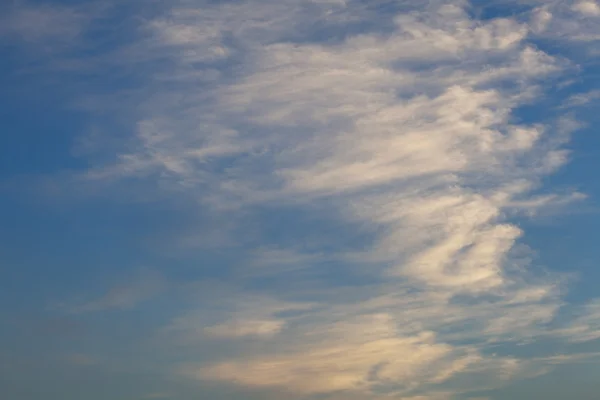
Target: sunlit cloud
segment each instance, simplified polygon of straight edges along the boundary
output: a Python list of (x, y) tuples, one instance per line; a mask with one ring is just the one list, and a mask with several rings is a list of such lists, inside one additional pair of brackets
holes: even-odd
[[(311, 15), (343, 14), (351, 4), (324, 3), (279, 14), (265, 4), (248, 10), (249, 3), (211, 6), (202, 12), (185, 4), (170, 11), (170, 17), (149, 21), (147, 27), (159, 50), (173, 63), (168, 79), (198, 85), (206, 89), (163, 86), (141, 109), (133, 145), (110, 163), (87, 171), (87, 180), (145, 179), (178, 196), (191, 196), (217, 212), (280, 204), (308, 212), (317, 204), (329, 204), (329, 218), (373, 232), (362, 250), (330, 249), (325, 257), (350, 264), (375, 284), (354, 286), (356, 293), (319, 285), (299, 291), (271, 288), (261, 302), (249, 301), (244, 290), (227, 300), (229, 312), (207, 313), (206, 308), (175, 318), (162, 334), (185, 344), (203, 340), (260, 340), (273, 347), (253, 346), (244, 355), (203, 365), (187, 364), (177, 371), (190, 378), (311, 395), (340, 392), (413, 398), (489, 389), (522, 375), (543, 373), (543, 363), (506, 356), (490, 356), (485, 349), (491, 343), (523, 343), (548, 332), (561, 306), (562, 277), (540, 278), (513, 257), (513, 248), (524, 232), (509, 218), (556, 204), (567, 205), (584, 197), (580, 194), (536, 196), (541, 179), (569, 162), (564, 146), (577, 125), (558, 119), (526, 124), (513, 119), (513, 111), (541, 97), (543, 80), (557, 77), (571, 66), (568, 61), (542, 52), (527, 41), (530, 32), (544, 32), (553, 19), (549, 8), (536, 10), (531, 24), (507, 17), (478, 22), (466, 12), (466, 4), (459, 2), (397, 11), (383, 30), (349, 32), (332, 42), (298, 37), (297, 22)], [(311, 272), (324, 253), (282, 248), (265, 241), (266, 247), (237, 268), (250, 282), (263, 265), (274, 276), (289, 273), (291, 264)], [(577, 321), (557, 334), (584, 340), (595, 339), (592, 326)], [(213, 81), (196, 80), (227, 60), (237, 66), (234, 70), (222, 69)], [(273, 305), (311, 297), (311, 307)], [(243, 22), (237, 20), (240, 11), (249, 12)], [(579, 5), (574, 10), (591, 10), (591, 6)], [(469, 382), (458, 389), (453, 382)], [(166, 77), (158, 70), (159, 83)]]
[(594, 1), (579, 1), (573, 5), (573, 10), (587, 16), (600, 16), (600, 6)]
[[(589, 49), (600, 34), (597, 24), (600, 7), (593, 1), (568, 2), (565, 8), (554, 2), (530, 2), (523, 14), (482, 19), (467, 1), (416, 2), (304, 1), (231, 2), (176, 1), (139, 20), (127, 44), (96, 57), (98, 63), (111, 66), (109, 76), (125, 71), (136, 76), (136, 87), (110, 93), (84, 93), (78, 106), (93, 115), (111, 115), (122, 132), (100, 123), (90, 135), (80, 138), (78, 155), (90, 166), (69, 176), (69, 181), (118, 198), (131, 189), (141, 198), (158, 198), (193, 220), (201, 213), (209, 223), (172, 240), (187, 248), (218, 248), (229, 264), (208, 280), (195, 276), (185, 284), (168, 283), (162, 274), (147, 273), (89, 300), (68, 303), (62, 309), (79, 316), (107, 310), (133, 310), (170, 289), (178, 303), (158, 330), (150, 333), (162, 374), (187, 381), (233, 386), (262, 393), (281, 393), (296, 398), (438, 400), (458, 398), (485, 399), (476, 393), (549, 372), (554, 366), (580, 361), (582, 353), (548, 354), (528, 358), (513, 349), (540, 340), (556, 340), (565, 346), (600, 340), (600, 304), (594, 299), (582, 305), (567, 304), (568, 276), (546, 270), (527, 259), (520, 221), (548, 210), (558, 213), (588, 198), (576, 190), (556, 192), (544, 186), (546, 179), (570, 162), (570, 137), (585, 125), (570, 112), (598, 100), (598, 90), (570, 94), (552, 104), (552, 112), (530, 121), (517, 115), (522, 108), (547, 100), (548, 82), (558, 83), (578, 68), (577, 62), (535, 43), (548, 38)], [(61, 10), (34, 14), (30, 10), (13, 18), (9, 29), (21, 32), (27, 21), (43, 21), (27, 38), (49, 35), (78, 36), (83, 28), (76, 14)], [(195, 359), (198, 347), (209, 345), (240, 349)], [(75, 354), (72, 363), (86, 365), (86, 356)], [(163, 391), (149, 394), (145, 398), (171, 398)], [(267, 226), (280, 217), (275, 234)], [(84, 57), (81, 69), (90, 72)]]

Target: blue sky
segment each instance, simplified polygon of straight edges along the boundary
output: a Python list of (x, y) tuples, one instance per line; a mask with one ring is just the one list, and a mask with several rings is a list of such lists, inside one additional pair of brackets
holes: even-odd
[(0, 123), (0, 397), (8, 399), (122, 399), (473, 400), (598, 398), (600, 365), (600, 307), (596, 236), (600, 215), (598, 105), (600, 101), (600, 4), (592, 0), (407, 1), (365, 0), (127, 1), (13, 1), (0, 5)]

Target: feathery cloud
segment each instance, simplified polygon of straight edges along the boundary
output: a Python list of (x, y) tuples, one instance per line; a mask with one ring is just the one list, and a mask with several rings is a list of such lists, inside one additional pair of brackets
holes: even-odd
[[(161, 15), (141, 21), (136, 42), (110, 55), (128, 54), (112, 64), (119, 68), (139, 67), (140, 88), (129, 97), (117, 92), (112, 102), (90, 93), (87, 104), (106, 106), (133, 129), (117, 153), (102, 157), (77, 178), (82, 185), (137, 183), (143, 191), (159, 193), (232, 220), (242, 211), (253, 216), (282, 206), (297, 216), (322, 211), (322, 223), (343, 226), (329, 241), (304, 246), (299, 242), (321, 236), (289, 228), (296, 245), (288, 247), (259, 229), (254, 240), (260, 243), (237, 267), (232, 291), (213, 288), (199, 295), (198, 310), (182, 311), (158, 335), (171, 344), (192, 348), (200, 341), (237, 341), (248, 344), (243, 353), (203, 363), (181, 363), (176, 370), (185, 377), (308, 396), (321, 394), (408, 399), (450, 399), (456, 395), (494, 388), (518, 377), (539, 375), (549, 369), (547, 360), (490, 354), (492, 345), (517, 346), (538, 337), (563, 337), (567, 343), (598, 339), (595, 302), (586, 308), (586, 315), (556, 329), (553, 325), (562, 306), (563, 276), (542, 273), (518, 256), (516, 246), (523, 233), (513, 217), (582, 199), (581, 193), (536, 195), (542, 181), (570, 160), (565, 145), (579, 124), (563, 115), (526, 124), (515, 117), (515, 111), (542, 98), (545, 82), (561, 76), (574, 63), (536, 47), (529, 38), (559, 35), (571, 42), (589, 42), (598, 28), (579, 14), (592, 15), (593, 2), (578, 2), (567, 12), (553, 3), (529, 10), (527, 17), (476, 18), (465, 1), (377, 3), (384, 11), (357, 1), (288, 1), (174, 2)], [(74, 308), (79, 312), (131, 307), (158, 292), (163, 285), (152, 280), (113, 290), (101, 298)], [(307, 279), (302, 285), (290, 278), (291, 265), (301, 265)], [(266, 276), (279, 278), (280, 286), (259, 285)]]

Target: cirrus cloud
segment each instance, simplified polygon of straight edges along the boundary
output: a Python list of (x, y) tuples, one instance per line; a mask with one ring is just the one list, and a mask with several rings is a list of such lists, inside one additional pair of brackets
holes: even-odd
[[(562, 306), (565, 277), (540, 271), (518, 255), (517, 243), (524, 233), (516, 218), (550, 206), (565, 206), (584, 197), (576, 191), (565, 196), (537, 194), (543, 180), (570, 160), (565, 146), (578, 126), (568, 115), (543, 118), (532, 123), (518, 119), (515, 112), (542, 99), (546, 82), (574, 68), (574, 62), (536, 47), (531, 38), (562, 32), (567, 40), (577, 41), (594, 29), (589, 22), (568, 18), (569, 13), (593, 15), (593, 2), (578, 2), (565, 12), (554, 4), (531, 10), (527, 21), (512, 16), (478, 20), (464, 1), (395, 4), (389, 11), (377, 12), (358, 1), (312, 1), (200, 3), (176, 2), (160, 16), (142, 21), (129, 63), (148, 66), (138, 75), (143, 84), (132, 100), (117, 99), (118, 113), (133, 130), (115, 154), (109, 154), (76, 178), (83, 185), (138, 183), (145, 193), (159, 192), (167, 198), (180, 199), (229, 221), (244, 213), (266, 219), (262, 212), (284, 207), (299, 216), (322, 211), (322, 223), (345, 227), (321, 242), (317, 231), (302, 232), (293, 225), (283, 227), (294, 247), (258, 230), (250, 242), (260, 244), (237, 265), (238, 276), (227, 277), (239, 291), (214, 291), (197, 302), (197, 310), (179, 313), (161, 332), (161, 339), (192, 349), (199, 341), (239, 341), (248, 346), (238, 355), (201, 363), (190, 360), (175, 367), (179, 374), (195, 380), (221, 382), (268, 391), (286, 391), (305, 398), (317, 395), (410, 399), (450, 399), (457, 395), (494, 388), (518, 377), (535, 376), (549, 370), (547, 359), (493, 354), (495, 346), (515, 347), (540, 338), (563, 338), (567, 343), (598, 339), (595, 302), (586, 308), (587, 315), (556, 328)], [(81, 307), (86, 310), (128, 306), (138, 300), (119, 291)], [(305, 271), (303, 283), (290, 278), (298, 271)], [(241, 217), (236, 230), (246, 232)], [(264, 285), (267, 276), (279, 284)], [(154, 291), (142, 286), (140, 296)]]

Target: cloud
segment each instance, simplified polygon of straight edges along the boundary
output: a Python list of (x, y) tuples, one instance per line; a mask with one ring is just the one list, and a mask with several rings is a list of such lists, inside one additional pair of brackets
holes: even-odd
[(75, 305), (70, 305), (66, 307), (71, 313), (82, 313), (95, 312), (114, 309), (126, 310), (134, 308), (138, 304), (151, 298), (162, 292), (167, 288), (167, 284), (164, 278), (159, 274), (151, 271), (147, 271), (127, 282), (113, 286), (106, 294), (97, 299), (85, 302)]
[(594, 1), (579, 1), (572, 6), (573, 10), (587, 16), (600, 16), (600, 6)]
[[(517, 126), (510, 123), (510, 112), (528, 98), (522, 94), (535, 87), (537, 78), (559, 70), (556, 60), (522, 43), (527, 29), (510, 20), (495, 20), (483, 25), (471, 21), (459, 7), (445, 6), (434, 12), (396, 18), (397, 31), (387, 36), (361, 35), (333, 45), (279, 43), (259, 49), (258, 62), (242, 80), (222, 90), (218, 97), (221, 113), (249, 122), (261, 145), (282, 150), (266, 153), (276, 180), (282, 182), (274, 197), (301, 196), (317, 201), (324, 197), (332, 199), (344, 217), (362, 224), (377, 224), (382, 232), (367, 256), (390, 264), (384, 275), (403, 283), (378, 288), (387, 295), (368, 299), (365, 304), (383, 302), (375, 311), (390, 307), (404, 312), (361, 315), (363, 302), (352, 303), (344, 312), (329, 304), (322, 314), (309, 313), (304, 339), (281, 338), (290, 350), (223, 361), (208, 366), (183, 368), (185, 374), (203, 379), (228, 381), (247, 386), (276, 387), (305, 394), (350, 391), (369, 393), (387, 384), (387, 393), (405, 397), (468, 372), (489, 370), (498, 378), (487, 380), (491, 386), (516, 375), (524, 363), (517, 359), (485, 358), (476, 346), (463, 348), (449, 344), (453, 336), (470, 335), (457, 327), (468, 321), (475, 326), (470, 340), (519, 340), (530, 337), (553, 319), (558, 307), (552, 283), (539, 287), (522, 283), (506, 269), (507, 255), (522, 231), (503, 220), (503, 212), (518, 197), (526, 196), (540, 177), (565, 163), (565, 154), (551, 144), (557, 133), (541, 126)], [(452, 305), (452, 299), (459, 295), (480, 296), (490, 294), (496, 296), (496, 301)], [(410, 289), (419, 288), (419, 301), (411, 302)], [(521, 85), (500, 89), (499, 83), (515, 81)], [(463, 59), (481, 60), (475, 66), (463, 63)], [(436, 334), (453, 326), (460, 332)], [(491, 52), (501, 57), (499, 62), (485, 56)], [(408, 299), (392, 295), (402, 288)], [(295, 321), (295, 329), (302, 331), (302, 321)], [(243, 177), (260, 187), (252, 175)], [(273, 331), (279, 332), (280, 323), (272, 323)], [(247, 147), (256, 146), (250, 137)], [(280, 136), (281, 130), (293, 136)]]
[[(572, 46), (576, 46), (587, 51), (596, 51), (596, 44), (600, 37), (600, 31), (596, 20), (600, 13), (600, 8), (596, 1), (575, 1), (559, 2), (560, 1), (549, 2), (533, 1), (532, 3), (541, 5), (532, 11), (531, 16), (530, 25), (535, 33), (545, 38), (549, 38), (561, 42), (569, 42)], [(586, 64), (586, 60), (580, 59), (578, 64), (581, 63)]]
[[(586, 316), (556, 330), (552, 325), (563, 305), (564, 277), (540, 270), (519, 257), (516, 245), (524, 233), (514, 217), (582, 198), (582, 194), (538, 195), (543, 179), (570, 160), (564, 146), (579, 125), (565, 116), (526, 124), (515, 117), (515, 111), (542, 98), (545, 84), (573, 66), (571, 62), (538, 49), (528, 39), (563, 32), (567, 40), (576, 40), (580, 22), (591, 31), (588, 22), (570, 20), (552, 4), (532, 11), (530, 22), (511, 17), (476, 20), (465, 2), (398, 2), (397, 7), (379, 14), (358, 2), (247, 2), (237, 3), (176, 3), (162, 15), (141, 23), (138, 42), (121, 50), (130, 55), (114, 65), (140, 66), (141, 89), (129, 98), (117, 92), (108, 106), (133, 129), (117, 153), (101, 157), (76, 182), (96, 187), (134, 183), (146, 193), (156, 193), (239, 223), (238, 230), (260, 245), (240, 258), (230, 291), (201, 284), (196, 295), (197, 310), (182, 311), (158, 335), (170, 345), (192, 349), (200, 342), (242, 342), (245, 351), (201, 364), (184, 362), (176, 369), (188, 378), (312, 396), (317, 394), (346, 395), (362, 398), (440, 399), (496, 387), (520, 376), (534, 376), (548, 370), (548, 361), (489, 354), (494, 345), (517, 346), (539, 337), (562, 336), (567, 342), (596, 339), (595, 302), (586, 308)], [(101, 297), (72, 308), (75, 313), (130, 308), (163, 289), (162, 279), (149, 277), (116, 288)], [(251, 232), (235, 218), (245, 213), (269, 224), (267, 214), (281, 207), (298, 219), (319, 212), (319, 224), (303, 231), (283, 217), (282, 228), (292, 236), (290, 247), (265, 227)], [(317, 231), (328, 224), (342, 227), (323, 241)], [(300, 284), (290, 274), (299, 264), (309, 278)], [(266, 275), (278, 285), (264, 284)]]
[(281, 331), (284, 325), (283, 321), (271, 320), (237, 320), (226, 323), (212, 326), (205, 328), (206, 333), (211, 336), (224, 338), (233, 337), (231, 338), (249, 336), (267, 337), (275, 335)]
[[(393, 326), (387, 323), (387, 315), (375, 315), (352, 321), (348, 321), (332, 326), (332, 341), (310, 346), (307, 350), (296, 353), (270, 356), (263, 359), (219, 363), (197, 371), (200, 377), (228, 381), (235, 381), (248, 386), (280, 386), (293, 392), (310, 393), (326, 393), (342, 390), (364, 390), (374, 382), (390, 380), (395, 381), (415, 381), (426, 382), (443, 380), (446, 376), (463, 369), (473, 361), (468, 355), (449, 357), (452, 350), (449, 346), (437, 343), (426, 331), (421, 336), (404, 338), (394, 334)], [(358, 329), (361, 334), (353, 335)]]
[(600, 339), (600, 300), (596, 299), (591, 301), (587, 304), (579, 311), (579, 315), (574, 318), (565, 328), (558, 331), (557, 334), (564, 337), (568, 340), (574, 342), (585, 342)]
[[(205, 367), (183, 366), (179, 372), (185, 376), (195, 378), (236, 382), (236, 384), (256, 388), (277, 388), (304, 396), (322, 393), (360, 393), (364, 396), (375, 396), (377, 392), (393, 398), (418, 398), (419, 394), (425, 398), (438, 398), (435, 393), (444, 393), (440, 384), (467, 377), (471, 378), (469, 390), (484, 390), (532, 369), (528, 362), (508, 357), (486, 357), (469, 347), (457, 347), (441, 342), (433, 332), (422, 330), (414, 336), (405, 336), (396, 329), (397, 321), (389, 314), (365, 314), (340, 321), (305, 332), (308, 339), (294, 343), (299, 347), (282, 351), (237, 361), (225, 361)], [(452, 398), (451, 392), (447, 392), (442, 398)]]
[(235, 291), (230, 287), (209, 288), (205, 285), (201, 285), (196, 288), (204, 293), (196, 300), (204, 303), (207, 307), (178, 316), (163, 330), (163, 335), (182, 344), (192, 344), (207, 338), (226, 340), (246, 338), (255, 339), (269, 339), (281, 333), (287, 326), (290, 320), (282, 315), (288, 313), (302, 313), (315, 306), (309, 303), (277, 301), (264, 295)]
[(581, 93), (575, 94), (569, 97), (565, 102), (564, 107), (577, 107), (586, 105), (595, 100), (600, 99), (600, 90), (592, 90), (585, 93)]
[(46, 5), (25, 5), (20, 2), (16, 6), (10, 7), (3, 14), (0, 25), (0, 36), (5, 35), (18, 38), (30, 44), (61, 42), (71, 43), (79, 36), (83, 30), (86, 16), (81, 10), (66, 7)]

